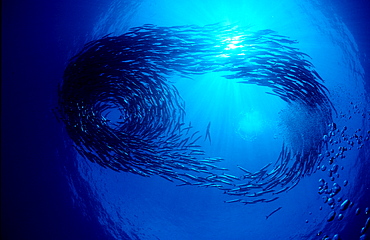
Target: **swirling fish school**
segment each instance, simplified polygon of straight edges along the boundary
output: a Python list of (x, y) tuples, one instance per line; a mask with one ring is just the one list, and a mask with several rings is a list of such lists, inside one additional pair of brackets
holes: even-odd
[[(252, 32), (246, 28), (218, 23), (201, 27), (192, 25), (172, 27), (159, 27), (149, 24), (133, 28), (123, 35), (117, 36), (107, 36), (89, 43), (76, 56), (71, 59), (64, 73), (64, 80), (59, 91), (59, 103), (58, 112), (78, 152), (87, 159), (106, 168), (147, 176), (158, 175), (170, 181), (176, 180), (182, 185), (191, 185), (220, 188), (225, 194), (256, 199), (251, 201), (243, 200), (231, 200), (226, 202), (241, 202), (245, 204), (275, 201), (277, 196), (267, 199), (261, 197), (267, 194), (275, 195), (288, 190), (297, 185), (300, 178), (313, 172), (317, 164), (321, 159), (318, 155), (322, 146), (322, 141), (317, 139), (332, 121), (332, 106), (321, 78), (307, 59), (307, 55), (290, 46), (296, 42), (271, 30)], [(307, 144), (295, 148), (284, 145), (273, 169), (268, 170), (269, 165), (254, 173), (240, 167), (244, 174), (240, 177), (218, 172), (228, 170), (216, 165), (222, 158), (207, 156), (197, 141), (201, 138), (199, 131), (184, 123), (185, 105), (178, 91), (165, 77), (175, 74), (189, 78), (193, 75), (226, 71), (225, 79), (236, 79), (242, 84), (254, 84), (268, 87), (273, 91), (268, 94), (276, 95), (293, 106), (299, 106), (303, 114), (319, 116), (321, 126), (314, 132), (315, 137), (306, 140)], [(205, 137), (211, 142), (209, 123)]]

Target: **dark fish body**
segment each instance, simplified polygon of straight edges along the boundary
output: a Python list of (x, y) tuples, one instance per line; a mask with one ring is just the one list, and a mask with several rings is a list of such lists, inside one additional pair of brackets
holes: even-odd
[(266, 220), (272, 215), (281, 209), (283, 207), (278, 207), (278, 208), (274, 210), (269, 214), (266, 216)]

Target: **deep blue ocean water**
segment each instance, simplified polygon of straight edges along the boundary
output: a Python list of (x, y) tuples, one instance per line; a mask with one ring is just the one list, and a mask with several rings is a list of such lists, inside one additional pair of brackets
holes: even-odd
[[(370, 208), (370, 142), (365, 138), (370, 136), (370, 59), (370, 3), (366, 1), (292, 1), (194, 0), (181, 2), (164, 0), (152, 1), (99, 0), (61, 1), (2, 1), (2, 20), (1, 197), (1, 239), (175, 239), (325, 239), (325, 235), (333, 239), (336, 234), (342, 239), (360, 239), (361, 231), (370, 215), (366, 208)], [(250, 27), (251, 31), (271, 29), (298, 41), (297, 48), (311, 56), (311, 61), (324, 80), (338, 114), (333, 116), (339, 130), (347, 127), (346, 133), (355, 143), (345, 154), (345, 158), (336, 161), (340, 168), (334, 181), (321, 169), (309, 176), (304, 177), (295, 188), (281, 195), (276, 202), (246, 205), (238, 203), (228, 204), (223, 201), (234, 199), (217, 189), (188, 186), (180, 187), (157, 176), (146, 178), (132, 174), (105, 169), (82, 158), (75, 150), (62, 122), (58, 121), (52, 111), (57, 105), (57, 91), (69, 59), (81, 50), (84, 44), (107, 34), (117, 35), (125, 33), (129, 28), (149, 23), (166, 27), (193, 24), (201, 26), (218, 22), (225, 22)], [(242, 174), (235, 165), (241, 165), (255, 172), (268, 163), (276, 161), (283, 139), (289, 138), (289, 128), (281, 127), (281, 110), (286, 109), (286, 104), (278, 98), (263, 93), (267, 90), (262, 87), (229, 83), (216, 74), (210, 73), (190, 80), (174, 76), (172, 80), (186, 103), (186, 122), (191, 121), (194, 127), (204, 132), (208, 122), (212, 122), (212, 144), (204, 141), (204, 148), (208, 155), (225, 157), (223, 164), (235, 175)], [(318, 192), (319, 179), (325, 179), (331, 185), (335, 182), (343, 188), (335, 198), (336, 205), (332, 208)], [(289, 112), (286, 125), (309, 133), (312, 123), (298, 112)], [(336, 151), (346, 144), (338, 132), (333, 141), (343, 141), (328, 146)], [(344, 215), (342, 220), (326, 221), (333, 210)], [(351, 203), (347, 210), (341, 211), (340, 206), (347, 198)], [(325, 159), (320, 165), (331, 167)], [(363, 239), (369, 239), (370, 229), (366, 233)], [(268, 214), (281, 207), (267, 219)]]

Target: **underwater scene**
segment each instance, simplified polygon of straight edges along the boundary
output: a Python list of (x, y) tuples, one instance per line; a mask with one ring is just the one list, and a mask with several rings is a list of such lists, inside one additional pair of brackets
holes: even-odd
[(339, 240), (370, 239), (370, 45), (370, 1), (294, 0), (214, 0), (171, 1), (167, 0), (131, 0), (27, 1), (17, 0), (2, 2), (1, 225), (1, 239), (38, 239), (207, 240), (324, 239)]

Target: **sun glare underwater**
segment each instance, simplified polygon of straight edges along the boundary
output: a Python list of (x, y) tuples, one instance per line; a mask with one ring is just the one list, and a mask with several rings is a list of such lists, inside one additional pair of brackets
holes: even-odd
[(58, 93), (58, 106), (54, 112), (64, 125), (68, 136), (67, 143), (75, 148), (75, 164), (65, 168), (75, 205), (83, 210), (85, 215), (98, 220), (106, 234), (117, 239), (368, 239), (370, 223), (368, 197), (369, 178), (367, 174), (369, 153), (370, 125), (369, 96), (365, 89), (365, 71), (361, 65), (356, 43), (346, 26), (330, 8), (318, 1), (186, 1), (182, 3), (174, 1), (120, 1), (116, 0), (103, 12), (82, 49), (78, 48), (67, 63)]

